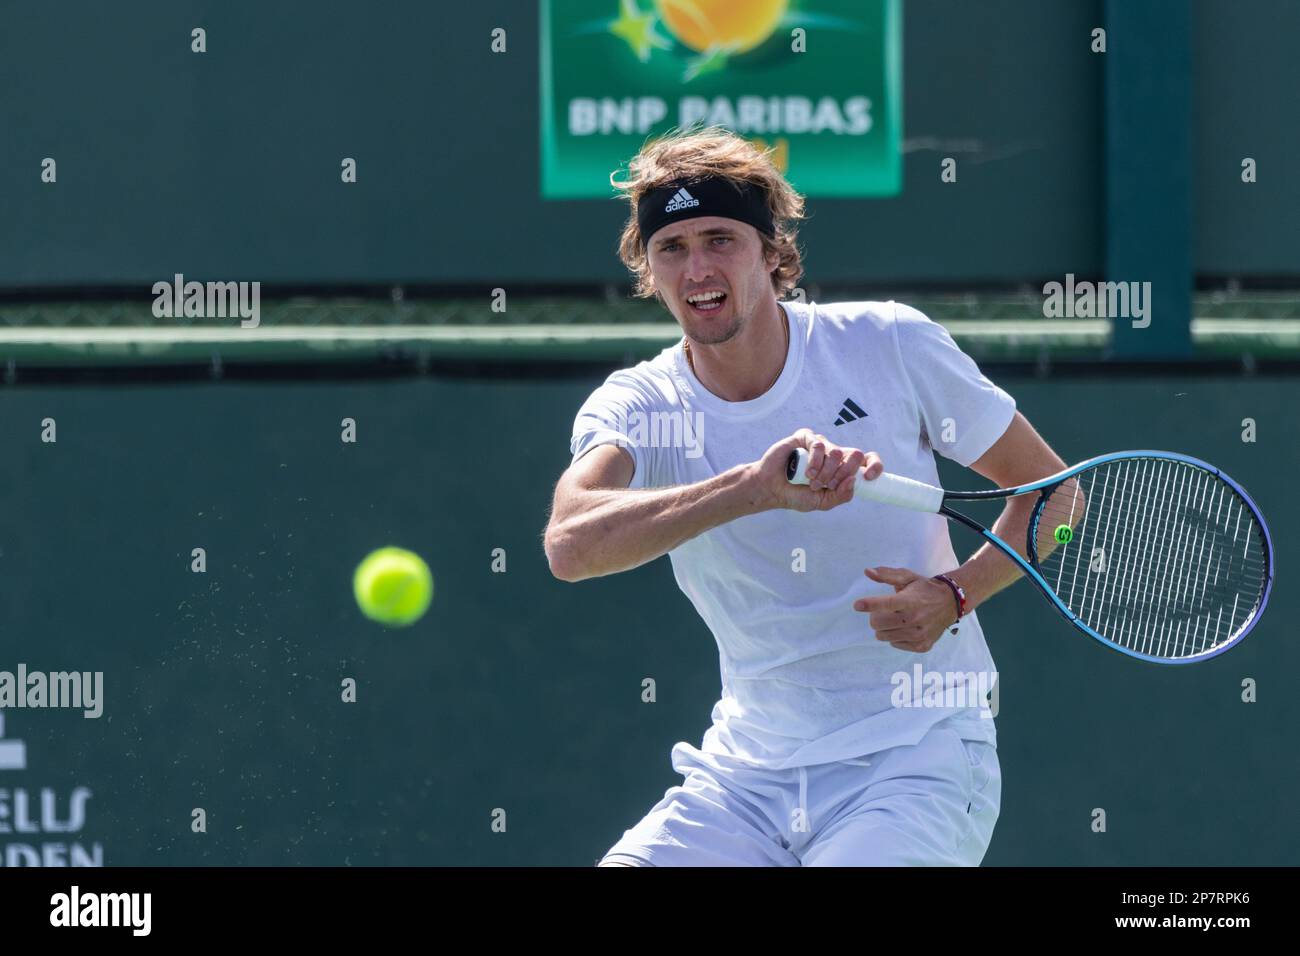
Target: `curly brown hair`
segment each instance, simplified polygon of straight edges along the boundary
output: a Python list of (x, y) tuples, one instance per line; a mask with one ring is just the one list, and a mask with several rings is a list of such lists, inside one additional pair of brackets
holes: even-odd
[(797, 223), (804, 219), (804, 198), (791, 187), (771, 160), (772, 149), (763, 150), (751, 142), (720, 126), (673, 130), (646, 144), (628, 164), (629, 179), (617, 181), (618, 169), (610, 175), (611, 185), (626, 197), (632, 209), (618, 243), (618, 255), (634, 276), (633, 294), (640, 299), (658, 295), (638, 227), (637, 207), (645, 193), (678, 180), (710, 176), (753, 183), (763, 188), (774, 225), (774, 238), (760, 233), (765, 258), (775, 254), (778, 264), (771, 274), (773, 289), (779, 299), (787, 298), (803, 274), (802, 256), (797, 244)]

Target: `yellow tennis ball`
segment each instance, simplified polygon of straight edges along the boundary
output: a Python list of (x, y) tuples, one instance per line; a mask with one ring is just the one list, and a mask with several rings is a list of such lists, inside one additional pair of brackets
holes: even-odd
[(428, 610), (433, 594), (433, 577), (427, 564), (419, 555), (399, 547), (384, 547), (373, 552), (363, 559), (356, 569), (353, 582), (355, 598), (362, 612), (371, 619), (389, 626), (400, 627), (412, 625)]

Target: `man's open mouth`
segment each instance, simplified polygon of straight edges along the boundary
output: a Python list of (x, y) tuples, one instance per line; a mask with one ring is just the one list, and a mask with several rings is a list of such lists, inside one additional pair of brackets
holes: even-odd
[(715, 313), (720, 310), (727, 297), (726, 293), (718, 291), (693, 294), (687, 297), (687, 303), (698, 315), (705, 315)]

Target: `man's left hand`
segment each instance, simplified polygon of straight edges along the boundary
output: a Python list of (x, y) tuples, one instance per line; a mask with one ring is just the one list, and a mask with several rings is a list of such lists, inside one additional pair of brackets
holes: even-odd
[(943, 582), (919, 575), (909, 569), (882, 567), (864, 569), (865, 575), (872, 580), (892, 586), (896, 593), (857, 599), (853, 604), (856, 611), (870, 613), (869, 621), (877, 640), (886, 641), (899, 650), (918, 653), (927, 653), (956, 619), (956, 608), (952, 591)]

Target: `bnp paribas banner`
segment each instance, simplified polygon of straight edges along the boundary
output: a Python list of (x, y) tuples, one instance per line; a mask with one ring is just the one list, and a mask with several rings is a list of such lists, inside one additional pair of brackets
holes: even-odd
[(774, 150), (774, 158), (797, 190), (814, 197), (880, 197), (897, 195), (901, 187), (901, 32), (899, 0), (543, 0), (541, 64), (542, 197), (556, 199), (611, 196), (609, 174), (632, 157), (647, 139), (675, 127), (718, 124)]

